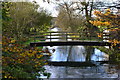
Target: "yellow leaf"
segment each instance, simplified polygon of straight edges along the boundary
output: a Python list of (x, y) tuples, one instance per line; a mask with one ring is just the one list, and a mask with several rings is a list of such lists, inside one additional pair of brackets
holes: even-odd
[(38, 55), (35, 57), (39, 58), (43, 57), (43, 55)]
[(4, 76), (4, 78), (7, 78), (7, 76)]
[(11, 43), (15, 43), (17, 41), (15, 40), (11, 40)]

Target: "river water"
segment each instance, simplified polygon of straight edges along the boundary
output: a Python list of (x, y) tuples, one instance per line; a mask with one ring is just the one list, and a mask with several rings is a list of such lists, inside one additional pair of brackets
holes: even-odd
[[(51, 74), (50, 78), (118, 78), (118, 74), (116, 68), (115, 70), (115, 65), (107, 64), (95, 64), (98, 66), (90, 67), (76, 67), (60, 66), (50, 66), (48, 65), (44, 66), (46, 70), (46, 72), (52, 73)], [(52, 54), (52, 55), (49, 60), (52, 61), (58, 61), (56, 62), (63, 61), (73, 61), (77, 62), (92, 61), (105, 61), (109, 60), (109, 56), (103, 52), (102, 52), (99, 50), (98, 49), (87, 46), (54, 46), (52, 47), (48, 46), (43, 48), (48, 48), (49, 50)], [(50, 30), (52, 31), (60, 31), (60, 29), (56, 28), (52, 29)], [(59, 39), (55, 39), (57, 40), (53, 40), (55, 41), (59, 41)], [(55, 49), (55, 52), (53, 52), (53, 49)], [(88, 52), (91, 55), (87, 55)], [(50, 40), (45, 40), (48, 41)], [(54, 34), (56, 34), (55, 32)], [(58, 35), (57, 37), (59, 37)], [(43, 75), (42, 77), (44, 77)], [(86, 58), (87, 57), (89, 58)]]

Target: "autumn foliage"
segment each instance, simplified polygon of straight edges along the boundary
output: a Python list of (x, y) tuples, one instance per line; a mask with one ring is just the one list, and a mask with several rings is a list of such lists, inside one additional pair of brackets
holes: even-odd
[(104, 30), (110, 31), (109, 32), (110, 36), (109, 34), (110, 39), (109, 37), (109, 42), (113, 43), (113, 46), (115, 46), (119, 44), (120, 43), (119, 39), (120, 41), (120, 35), (119, 37), (120, 29), (120, 16), (116, 14), (113, 14), (110, 9), (107, 9), (103, 12), (95, 10), (97, 11), (94, 11), (94, 15), (96, 16), (94, 20), (88, 21), (95, 26), (97, 26), (102, 33)]
[(24, 45), (16, 43), (18, 42), (12, 38), (10, 38), (3, 36), (3, 41), (2, 46), (3, 44), (2, 50), (3, 54), (2, 57), (2, 61), (3, 65), (2, 63), (3, 71), (2, 70), (3, 74), (3, 78), (11, 78), (15, 79), (22, 78), (26, 78), (33, 79), (37, 77), (35, 76), (40, 76), (40, 74), (38, 72), (44, 73), (45, 68), (44, 70), (43, 66), (47, 64), (45, 58), (44, 60), (44, 56), (41, 54), (42, 52), (43, 51), (35, 47), (34, 48), (32, 47), (33, 48), (29, 47), (25, 47)]
[[(33, 25), (30, 26), (33, 22), (38, 20), (40, 21), (40, 19), (38, 19), (38, 17), (34, 17), (32, 16), (36, 16), (35, 13), (39, 14), (39, 17), (39, 18), (47, 16), (45, 12), (44, 15), (40, 15), (41, 14), (36, 11), (37, 7), (37, 5), (35, 4), (24, 2), (26, 3), (20, 2), (22, 3), (3, 2), (2, 3), (2, 19), (1, 21), (3, 22), (2, 31), (3, 35), (2, 33), (2, 78), (11, 78), (17, 80), (21, 79), (22, 80), (36, 80), (37, 76), (40, 77), (42, 73), (43, 74), (49, 74), (44, 72), (45, 70), (43, 66), (47, 64), (45, 58), (46, 57), (42, 55), (43, 51), (42, 52), (41, 48), (31, 47), (27, 44), (24, 44), (27, 42), (31, 40), (31, 38), (27, 35), (30, 34), (30, 28), (35, 26), (39, 26), (50, 22), (51, 17), (48, 21), (48, 22), (44, 22), (42, 18), (43, 23), (37, 22)], [(43, 29), (47, 29), (42, 27), (42, 30), (44, 31)], [(16, 15), (20, 15), (21, 16), (16, 16)], [(27, 34), (27, 30), (28, 28), (28, 32)], [(36, 24), (39, 23), (41, 24)], [(36, 9), (35, 7), (36, 5)], [(25, 9), (27, 10), (24, 10)], [(48, 17), (47, 18), (48, 20)]]
[(120, 27), (120, 16), (116, 14), (112, 14), (110, 10), (111, 9), (106, 9), (105, 12), (95, 11), (94, 10), (94, 14), (96, 17), (94, 21), (91, 21), (89, 22), (96, 26), (100, 26), (100, 28), (106, 29), (110, 29), (113, 28), (111, 29), (116, 28), (120, 28), (119, 25)]

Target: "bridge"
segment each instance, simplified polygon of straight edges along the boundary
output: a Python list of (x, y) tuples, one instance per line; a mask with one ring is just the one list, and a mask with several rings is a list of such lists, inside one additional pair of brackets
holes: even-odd
[[(60, 32), (48, 32), (38, 33), (40, 34), (33, 33), (31, 37), (34, 38), (34, 42), (32, 42), (31, 41), (30, 46), (34, 47), (32, 46), (60, 46), (71, 45), (69, 46), (77, 45), (92, 46), (111, 46), (111, 43), (106, 41), (109, 39), (108, 35), (109, 37), (109, 34), (107, 33), (102, 34), (105, 36), (102, 37), (92, 36), (91, 37), (89, 32), (80, 33), (70, 32), (66, 32), (60, 31), (62, 32), (58, 31)], [(104, 39), (105, 41), (103, 41)]]

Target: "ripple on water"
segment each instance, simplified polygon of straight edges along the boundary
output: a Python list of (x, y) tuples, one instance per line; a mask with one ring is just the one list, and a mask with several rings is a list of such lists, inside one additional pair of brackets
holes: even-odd
[(51, 77), (49, 78), (117, 78), (118, 77), (118, 73), (117, 75), (116, 71), (112, 70), (115, 72), (113, 73), (108, 73), (106, 69), (109, 69), (105, 67), (104, 69), (104, 66), (96, 67), (83, 67), (85, 68), (79, 67), (64, 67), (50, 66), (46, 65), (45, 67), (47, 72), (51, 73)]

